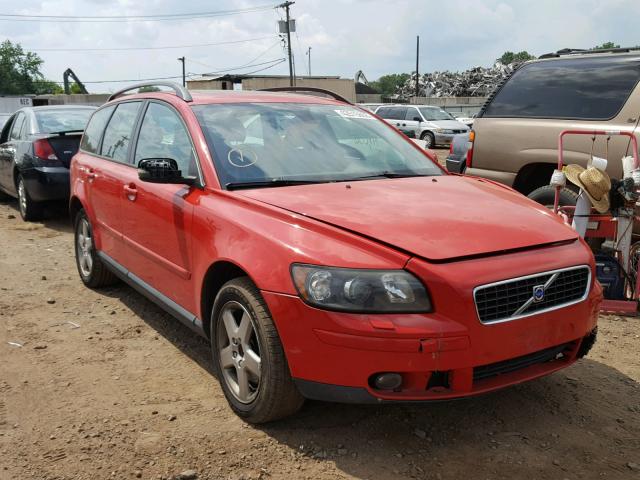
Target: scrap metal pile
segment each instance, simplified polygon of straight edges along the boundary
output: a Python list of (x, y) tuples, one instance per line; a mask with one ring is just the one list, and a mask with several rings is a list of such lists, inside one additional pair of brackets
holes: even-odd
[[(419, 79), (419, 96), (432, 97), (481, 97), (488, 96), (519, 64), (504, 64), (497, 62), (491, 68), (477, 67), (462, 72), (438, 71), (421, 75)], [(403, 99), (415, 96), (415, 71), (411, 78), (397, 90), (395, 97)]]

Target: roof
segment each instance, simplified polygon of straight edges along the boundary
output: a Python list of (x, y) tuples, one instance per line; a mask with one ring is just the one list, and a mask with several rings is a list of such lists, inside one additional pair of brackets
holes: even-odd
[[(311, 104), (344, 105), (344, 103), (329, 97), (299, 93), (288, 92), (250, 91), (218, 90), (188, 90), (192, 98), (191, 105), (217, 104), (248, 103), (292, 103)], [(173, 92), (163, 91), (158, 92), (149, 92), (124, 95), (114, 100), (138, 98), (165, 98), (169, 95), (174, 97), (176, 96)]]
[[(190, 79), (189, 81), (227, 81), (240, 82), (245, 79), (253, 79), (257, 78), (264, 79), (289, 79), (289, 75), (254, 75), (232, 74), (228, 74), (220, 76), (202, 76)], [(351, 80), (349, 79), (343, 79), (339, 76), (305, 76), (299, 78), (306, 80), (340, 79), (345, 80)]]
[(318, 104), (343, 104), (332, 98), (314, 95), (298, 93), (257, 91), (206, 90), (204, 91), (193, 90), (189, 90), (193, 98), (193, 104), (230, 103), (249, 103), (254, 102), (277, 103), (295, 103)]

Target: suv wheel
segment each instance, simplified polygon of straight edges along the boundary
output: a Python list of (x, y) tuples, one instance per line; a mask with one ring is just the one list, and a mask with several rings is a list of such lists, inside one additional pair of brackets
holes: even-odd
[(32, 200), (27, 191), (23, 177), (19, 175), (17, 189), (18, 193), (19, 211), (21, 216), (24, 221), (37, 221), (42, 217), (43, 211), (43, 206), (40, 204)]
[[(526, 196), (531, 199), (550, 209), (553, 209), (555, 197), (555, 187), (550, 185), (545, 185), (534, 190)], [(560, 190), (559, 206), (572, 206), (576, 205), (578, 197), (578, 193), (566, 187)]]
[(77, 269), (83, 283), (89, 287), (94, 288), (110, 285), (117, 282), (117, 278), (106, 266), (98, 256), (94, 246), (92, 229), (88, 218), (84, 210), (80, 210), (76, 217), (74, 225), (75, 247)]
[(426, 131), (424, 132), (423, 132), (421, 136), (421, 140), (425, 141), (425, 148), (429, 149), (434, 147), (435, 145), (435, 138), (433, 133)]
[(211, 318), (211, 345), (215, 371), (227, 400), (235, 413), (250, 423), (264, 423), (288, 416), (299, 410), (304, 400), (294, 385), (277, 331), (264, 301), (255, 285), (245, 276), (228, 282), (222, 287), (215, 300)]

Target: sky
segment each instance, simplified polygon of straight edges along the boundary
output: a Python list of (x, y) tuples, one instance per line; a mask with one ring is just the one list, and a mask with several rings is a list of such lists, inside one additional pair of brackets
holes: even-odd
[[(640, 45), (640, 1), (636, 0), (517, 0), (508, 2), (495, 0), (394, 0), (297, 0), (290, 10), (297, 23), (297, 32), (291, 37), (297, 75), (308, 74), (307, 48), (311, 46), (311, 74), (316, 75), (337, 75), (351, 79), (361, 69), (370, 81), (389, 73), (414, 71), (416, 34), (420, 36), (420, 71), (463, 70), (476, 66), (489, 66), (505, 51), (526, 51), (538, 55), (566, 47), (589, 48), (610, 40), (623, 46)], [(285, 48), (277, 32), (277, 21), (284, 16), (284, 9), (270, 8), (248, 13), (175, 21), (97, 22), (89, 23), (0, 21), (0, 42), (6, 38), (38, 53), (44, 61), (42, 71), (49, 80), (62, 81), (63, 71), (71, 67), (92, 93), (115, 91), (128, 83), (92, 83), (116, 80), (132, 80), (181, 75), (181, 65), (176, 58), (185, 56), (187, 74), (194, 75), (210, 72), (246, 73), (269, 67), (263, 74), (288, 74), (286, 58)], [(215, 12), (277, 5), (266, 0), (19, 0), (0, 0), (0, 14), (111, 16)], [(125, 48), (151, 46), (155, 50), (83, 51), (52, 51), (46, 49)], [(191, 45), (238, 42), (200, 47)]]

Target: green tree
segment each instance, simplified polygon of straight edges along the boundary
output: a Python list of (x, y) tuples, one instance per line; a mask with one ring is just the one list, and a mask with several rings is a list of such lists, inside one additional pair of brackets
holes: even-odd
[(598, 45), (592, 48), (592, 50), (603, 49), (607, 49), (620, 48), (620, 45), (613, 42), (606, 42), (601, 45)]
[(399, 87), (405, 84), (405, 82), (409, 79), (411, 75), (407, 73), (402, 73), (398, 74), (390, 74), (382, 76), (376, 81), (370, 82), (369, 86), (373, 88), (383, 95), (392, 95), (396, 93)]
[(20, 44), (13, 44), (10, 40), (0, 43), (0, 93), (5, 94), (29, 94), (58, 93), (60, 89), (55, 82), (52, 82), (45, 79), (40, 70), (43, 61), (36, 53), (24, 51)]
[(496, 60), (496, 61), (506, 65), (511, 63), (518, 62), (523, 62), (537, 58), (535, 56), (530, 54), (526, 51), (523, 51), (516, 53), (509, 51), (505, 51), (503, 55)]

